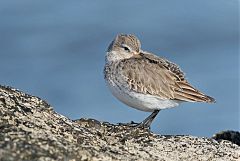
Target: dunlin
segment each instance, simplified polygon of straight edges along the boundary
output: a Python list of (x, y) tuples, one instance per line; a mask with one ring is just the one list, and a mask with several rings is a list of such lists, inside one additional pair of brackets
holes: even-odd
[(153, 120), (159, 112), (160, 110), (175, 107), (184, 102), (202, 102), (211, 103), (216, 101), (211, 97), (204, 94), (192, 86), (185, 78), (184, 74), (179, 67), (179, 66), (171, 62), (164, 58), (159, 57), (151, 53), (141, 50), (141, 46), (140, 42), (136, 36), (128, 34), (119, 34), (111, 43), (108, 48), (106, 56), (106, 62), (104, 70), (104, 74), (107, 85), (113, 95), (121, 101), (129, 106), (144, 111), (151, 112), (153, 113), (143, 121), (137, 125), (138, 127), (149, 128)]

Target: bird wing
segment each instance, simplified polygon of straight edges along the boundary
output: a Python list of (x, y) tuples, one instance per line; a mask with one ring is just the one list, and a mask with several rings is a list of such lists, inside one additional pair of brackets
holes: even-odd
[(141, 52), (140, 54), (133, 57), (129, 59), (122, 60), (118, 65), (118, 73), (122, 76), (121, 79), (128, 84), (128, 87), (132, 90), (139, 93), (148, 94), (154, 95), (159, 97), (162, 99), (168, 99), (184, 101), (191, 102), (214, 102), (214, 99), (202, 93), (190, 85), (185, 78), (184, 74), (177, 65), (163, 58), (158, 57), (150, 53), (145, 52)]

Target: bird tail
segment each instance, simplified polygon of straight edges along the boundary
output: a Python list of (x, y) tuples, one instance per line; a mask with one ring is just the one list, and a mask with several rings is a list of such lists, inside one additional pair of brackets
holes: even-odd
[(178, 84), (180, 88), (175, 91), (175, 99), (182, 100), (180, 101), (193, 102), (199, 102), (214, 103), (216, 102), (214, 98), (206, 95), (199, 91), (193, 87), (187, 82), (178, 82)]

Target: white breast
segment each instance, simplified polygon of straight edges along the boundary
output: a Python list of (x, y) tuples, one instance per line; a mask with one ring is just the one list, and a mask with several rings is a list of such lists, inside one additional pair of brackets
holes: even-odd
[(115, 83), (109, 80), (107, 81), (106, 81), (109, 88), (112, 94), (121, 101), (127, 105), (136, 109), (143, 111), (152, 112), (155, 110), (159, 110), (163, 109), (170, 108), (177, 106), (180, 104), (180, 101), (164, 99), (162, 99), (156, 96), (154, 96), (147, 94), (135, 93), (137, 92), (130, 91), (122, 87), (117, 86)]

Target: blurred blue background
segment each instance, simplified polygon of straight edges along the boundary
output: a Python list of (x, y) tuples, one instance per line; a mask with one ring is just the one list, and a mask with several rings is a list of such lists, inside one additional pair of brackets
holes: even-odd
[(123, 104), (113, 97), (105, 85), (103, 77), (103, 70), (105, 53), (109, 44), (118, 33), (132, 33), (138, 36), (142, 43), (142, 49), (164, 57), (178, 64), (186, 74), (188, 80), (197, 88), (207, 94), (216, 98), (217, 104), (185, 103), (176, 108), (161, 111), (152, 125), (152, 129), (155, 133), (166, 134), (187, 134), (199, 136), (210, 136), (222, 130), (239, 130), (239, 43), (238, 0), (181, 0), (157, 1), (153, 2), (141, 1), (81, 1), (75, 0), (71, 1), (47, 0), (36, 1), (28, 0), (0, 0), (0, 84), (12, 86), (33, 95), (38, 96), (48, 101), (56, 111), (72, 119), (76, 119), (84, 117), (96, 119), (113, 123), (134, 121), (139, 122), (150, 114), (130, 108)]

